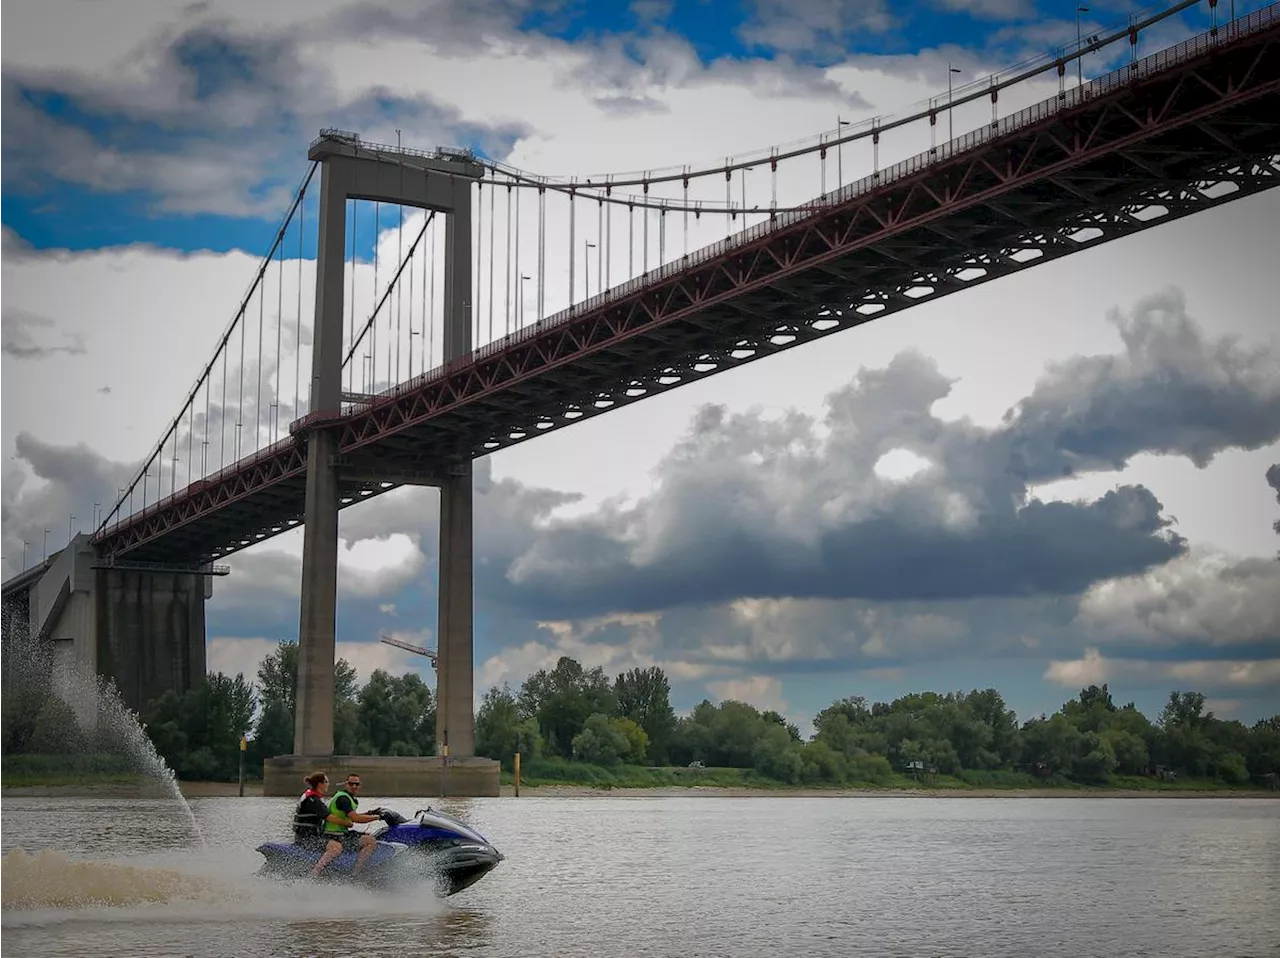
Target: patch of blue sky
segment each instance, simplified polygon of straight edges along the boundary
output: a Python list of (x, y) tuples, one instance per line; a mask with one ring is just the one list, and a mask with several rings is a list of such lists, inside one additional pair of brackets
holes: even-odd
[[(686, 39), (705, 63), (724, 58), (774, 58), (778, 51), (766, 44), (745, 41), (743, 28), (752, 22), (755, 5), (747, 0), (677, 0), (671, 3), (641, 1), (629, 4), (617, 2), (580, 2), (549, 10), (530, 12), (521, 27), (573, 42), (610, 34), (624, 34), (656, 26)], [(858, 30), (837, 39), (842, 50), (792, 51), (793, 60), (824, 67), (851, 55), (909, 54), (943, 45), (978, 48), (985, 47), (992, 32), (1002, 24), (1019, 20), (995, 20), (973, 15), (967, 11), (938, 8), (930, 4), (897, 5), (891, 10), (897, 25), (886, 31)], [(1037, 19), (1041, 14), (1032, 11), (1025, 19)]]
[[(253, 255), (265, 255), (272, 246), (284, 210), (270, 205), (264, 213), (238, 216), (209, 213), (174, 213), (158, 207), (160, 197), (149, 191), (103, 192), (43, 176), (38, 181), (7, 189), (0, 220), (36, 249), (63, 248), (78, 251), (131, 243), (150, 244), (186, 252), (242, 250)], [(178, 150), (191, 147), (191, 138), (158, 127), (82, 111), (68, 96), (28, 91), (32, 103), (62, 121), (84, 130), (100, 142), (124, 150)], [(356, 255), (363, 260), (372, 260), (376, 221), (380, 230), (399, 223), (399, 208), (392, 204), (355, 203)], [(262, 196), (281, 186), (294, 190), (306, 173), (305, 142), (300, 142), (298, 163), (291, 169), (280, 168), (279, 176), (259, 183), (253, 192)], [(472, 131), (464, 134), (462, 144), (485, 156), (504, 157), (510, 138)], [(314, 259), (317, 238), (314, 234), (319, 183), (316, 177), (305, 200), (305, 222), (310, 225), (302, 247), (302, 256)], [(298, 256), (297, 223), (286, 239), (286, 257)], [(398, 103), (391, 97), (381, 106), (393, 119)]]
[[(65, 183), (52, 183), (47, 190), (32, 194), (16, 192), (6, 195), (0, 217), (5, 225), (36, 249), (63, 249), (83, 251), (118, 245), (145, 244), (187, 252), (209, 251), (221, 253), (239, 250), (255, 256), (266, 255), (273, 245), (284, 211), (274, 211), (270, 217), (205, 214), (169, 214), (151, 211), (156, 197), (142, 191), (104, 193)], [(373, 263), (375, 234), (399, 229), (403, 215), (404, 247), (406, 255), (421, 226), (410, 221), (416, 210), (386, 203), (348, 202), (344, 247), (347, 260), (352, 257), (353, 223), (355, 256), (362, 262)], [(309, 188), (299, 215), (289, 224), (283, 243), (285, 258), (316, 258), (319, 178), (317, 174)], [(378, 265), (393, 270), (399, 265), (380, 255)], [(430, 231), (422, 241), (430, 243)]]
[[(188, 252), (209, 251), (222, 253), (238, 249), (265, 255), (275, 237), (275, 220), (205, 214), (164, 215), (148, 212), (156, 197), (143, 191), (104, 193), (65, 183), (56, 183), (38, 194), (6, 193), (0, 220), (35, 249), (63, 249), (83, 251), (118, 245), (145, 244)], [(308, 241), (314, 256), (314, 236)]]
[[(273, 243), (280, 211), (274, 208), (266, 215), (174, 214), (157, 209), (157, 197), (145, 191), (103, 193), (48, 179), (32, 187), (7, 190), (0, 219), (33, 247), (83, 250), (126, 243), (147, 243), (183, 251), (241, 251), (263, 256)], [(572, 42), (646, 29), (650, 23), (687, 38), (705, 62), (724, 57), (772, 57), (774, 50), (744, 44), (741, 29), (755, 10), (749, 0), (687, 0), (626, 3), (577, 1), (555, 10), (529, 14), (522, 26)], [(1036, 33), (1030, 21), (996, 21), (922, 4), (893, 8), (901, 27), (883, 33), (861, 32), (844, 39), (847, 54), (902, 54), (944, 45), (1009, 52), (1010, 59), (1050, 49), (1049, 42), (1073, 42), (1076, 2), (1038, 0), (1037, 15), (1050, 30)], [(122, 150), (173, 151), (189, 149), (199, 133), (196, 116), (185, 130), (89, 109), (61, 92), (30, 88), (20, 91), (29, 103), (60, 121), (84, 130), (99, 142)], [(199, 94), (205, 96), (253, 77), (256, 57), (207, 35), (179, 54), (180, 61), (195, 75)], [(1195, 5), (1138, 47), (1139, 56), (1176, 39), (1168, 30), (1187, 35), (1264, 7), (1266, 0), (1220, 0), (1215, 13), (1205, 2)], [(372, 260), (375, 215), (383, 228), (399, 219), (395, 206), (359, 203), (356, 214), (356, 256)], [(1104, 6), (1091, 1), (1083, 18), (1086, 32), (1123, 24), (1127, 16), (1151, 6), (1111, 1)], [(504, 155), (510, 139), (507, 133), (464, 128), (459, 142), (490, 158)], [(1094, 75), (1121, 66), (1131, 55), (1123, 42), (1085, 60), (1085, 71)], [(384, 94), (376, 96), (376, 111), (392, 120), (403, 118), (408, 126), (417, 106)], [(280, 172), (291, 187), (306, 168), (300, 159), (296, 169)], [(315, 257), (314, 230), (303, 244), (303, 256)], [(285, 255), (297, 256), (297, 240), (291, 236)], [(314, 225), (314, 196), (307, 209), (307, 221)]]
[[(890, 11), (896, 25), (886, 31), (856, 30), (836, 39), (840, 50), (792, 51), (795, 60), (823, 67), (853, 55), (903, 55), (946, 46), (1008, 54), (1019, 59), (1028, 54), (1027, 47), (1046, 53), (1073, 42), (1076, 6), (1087, 6), (1081, 20), (1086, 29), (1123, 26), (1129, 16), (1166, 8), (1168, 4), (1108, 0), (1104, 3), (1075, 0), (1029, 0), (1017, 16), (997, 17), (927, 2), (894, 5)], [(647, 30), (654, 25), (687, 39), (704, 62), (725, 58), (773, 58), (778, 52), (767, 44), (744, 41), (744, 29), (753, 19), (755, 4), (748, 0), (639, 0), (633, 3), (580, 1), (549, 9), (530, 11), (521, 27), (570, 42)], [(1221, 26), (1233, 13), (1237, 18), (1266, 5), (1268, 0), (1219, 0), (1215, 11), (1203, 1), (1177, 15), (1180, 28), (1199, 32), (1208, 29), (1215, 20)], [(1059, 26), (1048, 39), (1035, 27), (1056, 21)], [(1029, 42), (1020, 27), (1037, 37)]]

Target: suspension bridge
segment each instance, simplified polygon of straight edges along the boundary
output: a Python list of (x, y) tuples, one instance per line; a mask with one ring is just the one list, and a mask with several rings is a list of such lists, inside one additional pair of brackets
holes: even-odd
[[(455, 149), (424, 150), (366, 142), (354, 133), (327, 129), (310, 145), (308, 166), (274, 239), (206, 365), (135, 477), (87, 538), (98, 568), (119, 573), (222, 574), (218, 560), (303, 524), (305, 528), (295, 757), (330, 756), (339, 510), (409, 483), (440, 487), (439, 740), (458, 757), (472, 756), (471, 467), (476, 457), (910, 307), (1268, 189), (1280, 183), (1280, 9), (1274, 4), (1220, 24), (1217, 3), (1188, 0), (1143, 15), (997, 74), (957, 85), (900, 115), (846, 123), (810, 139), (708, 164), (622, 174), (543, 176)], [(1196, 7), (1208, 12), (1213, 28), (1150, 54), (1139, 49), (1150, 29)], [(1111, 67), (1090, 77), (1085, 64)]]

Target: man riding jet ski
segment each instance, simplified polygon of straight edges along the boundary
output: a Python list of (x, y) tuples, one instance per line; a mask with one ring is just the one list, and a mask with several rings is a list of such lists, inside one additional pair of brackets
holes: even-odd
[[(365, 814), (357, 812), (358, 801), (349, 791), (360, 779), (353, 775), (330, 800), (325, 797), (329, 779), (320, 771), (306, 778), (308, 788), (299, 799), (294, 818), (295, 841), (263, 843), (256, 849), (266, 860), (260, 873), (279, 878), (313, 877), (322, 880), (347, 880), (380, 886), (396, 880), (434, 878), (446, 897), (474, 884), (497, 865), (504, 857), (481, 835), (454, 817), (430, 808), (416, 812), (412, 821), (392, 810), (376, 808)], [(351, 832), (349, 823), (379, 822), (380, 826), (368, 833)]]

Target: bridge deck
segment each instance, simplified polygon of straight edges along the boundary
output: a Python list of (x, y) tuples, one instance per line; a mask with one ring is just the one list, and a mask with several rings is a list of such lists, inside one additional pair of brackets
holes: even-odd
[(229, 554), (299, 524), (303, 513), (307, 431), (322, 425), (339, 430), (345, 505), (379, 494), (402, 482), (439, 476), (451, 461), (462, 461), (894, 312), (1280, 184), (1280, 18), (1270, 6), (1248, 18), (1237, 36), (1198, 36), (815, 201), (810, 212), (789, 213), (708, 248), (389, 391), (367, 406), (313, 414), (296, 423), (290, 437), (108, 528), (94, 539), (105, 554), (140, 560), (210, 559)]

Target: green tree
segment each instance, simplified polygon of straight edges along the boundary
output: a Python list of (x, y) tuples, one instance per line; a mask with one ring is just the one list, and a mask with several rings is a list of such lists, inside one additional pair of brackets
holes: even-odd
[(760, 735), (755, 741), (752, 750), (752, 765), (759, 772), (778, 781), (790, 784), (799, 784), (804, 774), (803, 750), (798, 741), (790, 735), (786, 724), (766, 720)]
[(536, 720), (550, 752), (570, 759), (573, 755), (573, 739), (583, 728), (588, 717), (596, 713), (608, 715), (614, 711), (612, 684), (600, 666), (586, 671), (578, 661), (563, 655), (550, 672), (544, 669), (528, 677), (522, 686), (519, 698), (522, 714)]
[(1198, 692), (1173, 691), (1158, 720), (1164, 735), (1165, 756), (1169, 764), (1189, 775), (1200, 777), (1208, 775), (1212, 771), (1214, 750), (1209, 734), (1215, 721), (1212, 712), (1204, 712), (1205, 696)]
[(630, 740), (620, 723), (626, 722), (643, 736), (643, 731), (634, 723), (627, 719), (616, 719), (602, 713), (595, 713), (587, 718), (582, 729), (572, 740), (572, 756), (581, 761), (606, 766), (613, 766), (633, 758), (636, 744), (647, 745), (644, 741), (637, 743)]
[(170, 690), (150, 702), (140, 716), (158, 752), (179, 777), (186, 779), (211, 780), (232, 780), (239, 775), (239, 739), (250, 731), (257, 702), (254, 686), (238, 673), (234, 678), (215, 671), (207, 675), (181, 696)]
[(664, 671), (659, 666), (645, 669), (634, 668), (616, 677), (613, 688), (615, 699), (615, 714), (633, 721), (645, 732), (648, 742), (648, 760), (654, 764), (664, 764), (668, 759), (670, 740), (675, 728), (675, 714), (670, 702), (670, 686)]
[(1246, 760), (1248, 769), (1253, 776), (1280, 775), (1280, 715), (1257, 721), (1250, 731), (1250, 738), (1246, 752)]
[(509, 686), (505, 685), (500, 689), (495, 685), (485, 693), (475, 719), (475, 754), (497, 760), (508, 770), (512, 768), (514, 754), (518, 751), (526, 762), (539, 756), (543, 748), (541, 734), (535, 719), (521, 714), (519, 702)]
[(411, 672), (395, 677), (378, 668), (356, 695), (358, 739), (378, 755), (431, 755), (435, 753), (436, 709), (432, 692), (417, 673)]
[[(280, 641), (274, 651), (263, 660), (257, 672), (260, 707), (250, 759), (258, 766), (265, 758), (293, 753), (299, 647), (295, 641)], [(340, 754), (356, 754), (358, 742), (358, 707), (355, 700), (359, 680), (354, 669), (343, 657), (335, 661), (335, 710), (334, 725), (335, 751)]]

